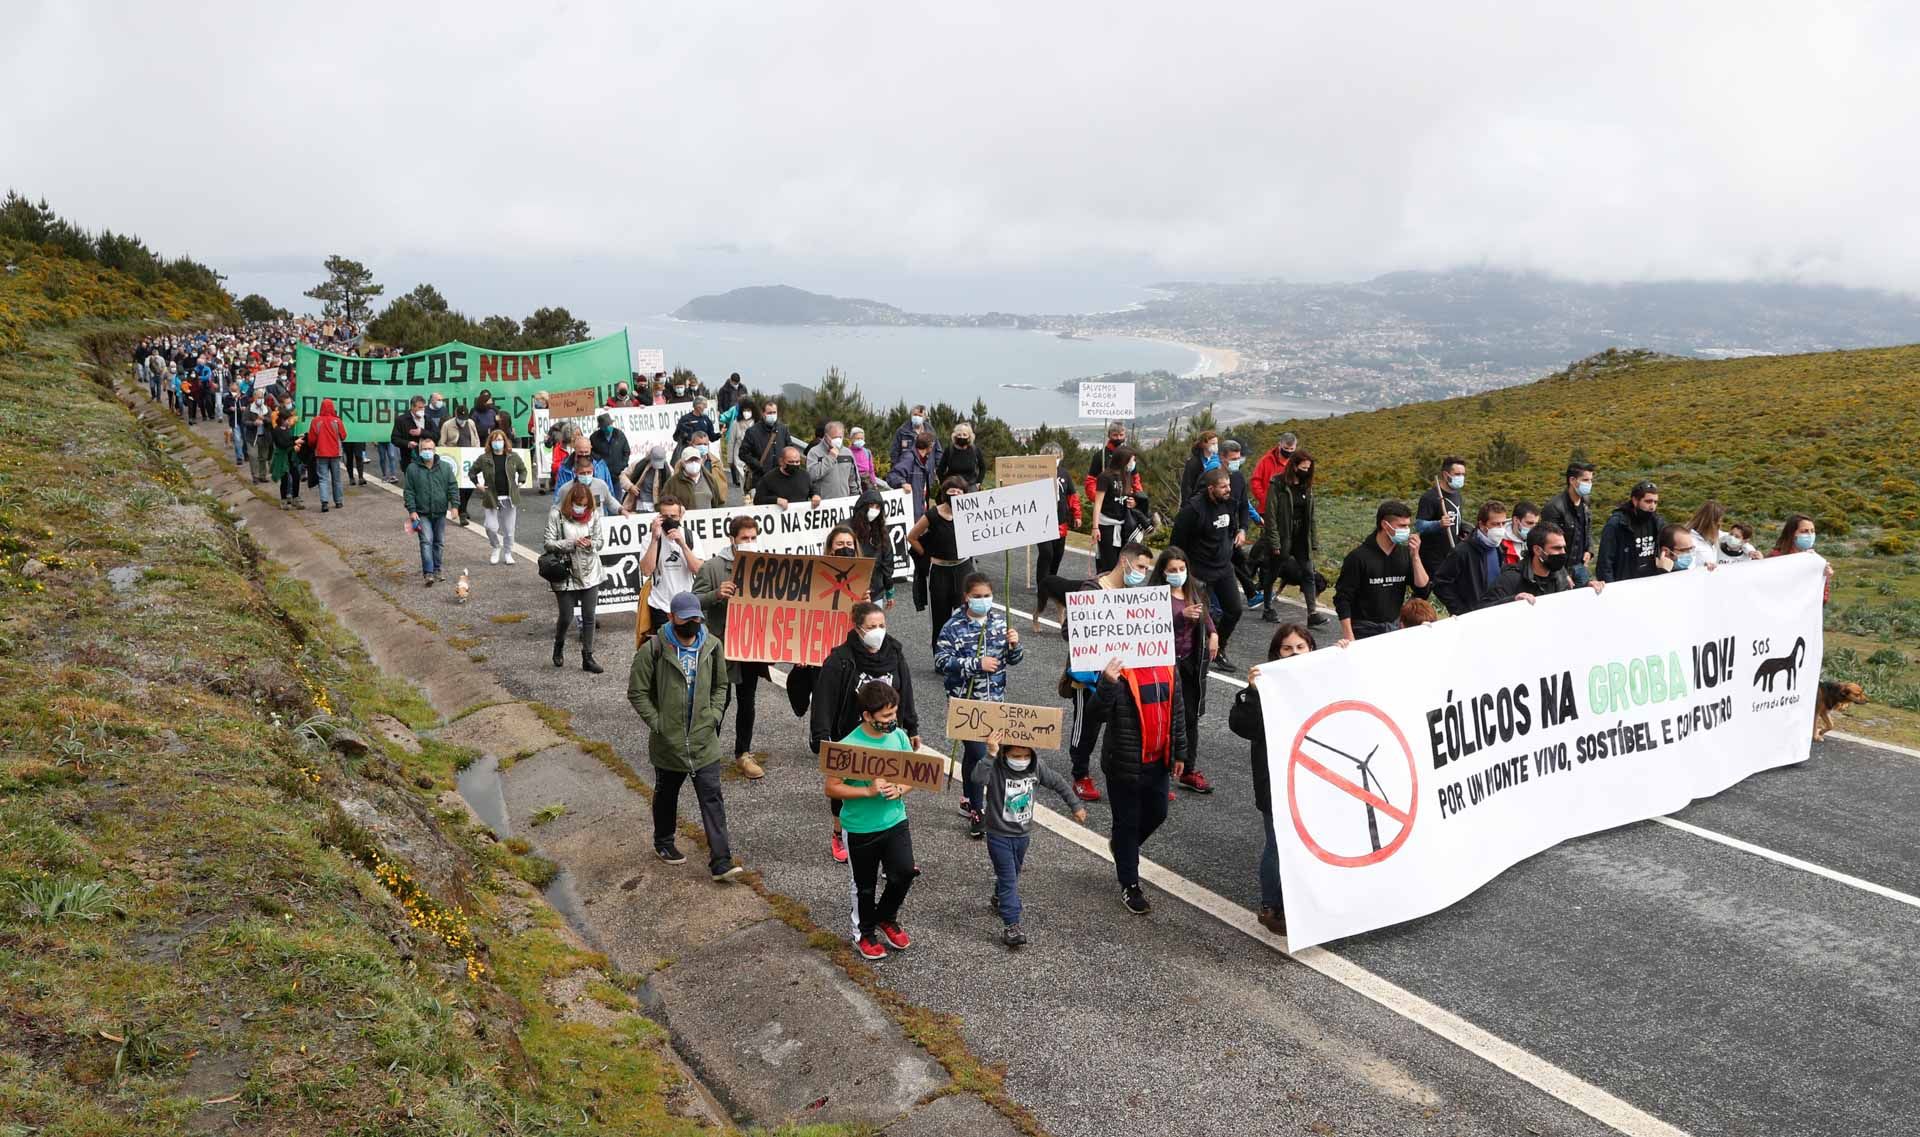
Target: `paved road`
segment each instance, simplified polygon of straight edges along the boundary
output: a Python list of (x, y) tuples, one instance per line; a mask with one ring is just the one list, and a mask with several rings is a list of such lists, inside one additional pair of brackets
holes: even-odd
[[(1338, 957), (1419, 999), (1537, 1058), (1491, 1062), (1154, 887), (1155, 914), (1139, 920), (1121, 910), (1110, 865), (1050, 831), (1037, 835), (1023, 887), (1033, 945), (1017, 955), (997, 947), (985, 850), (965, 838), (951, 794), (910, 803), (921, 876), (906, 912), (920, 945), (882, 965), (885, 979), (917, 1003), (959, 1015), (977, 1052), (1007, 1064), (1009, 1086), (1056, 1133), (1604, 1133), (1616, 1130), (1510, 1072), (1519, 1068), (1633, 1133), (1754, 1134), (1911, 1134), (1920, 1107), (1913, 1052), (1920, 1031), (1920, 910), (1896, 900), (1651, 821), (1569, 842), (1520, 864), (1443, 913), (1327, 946)], [(600, 678), (549, 666), (551, 601), (530, 565), (488, 567), (477, 528), (450, 536), (449, 568), (471, 567), (478, 585), (467, 609), (454, 609), (449, 588), (420, 589), (414, 551), (394, 535), (398, 503), (379, 488), (354, 489), (347, 515), (308, 518), (363, 555), (402, 570), (369, 578), (478, 645), (511, 690), (575, 710), (577, 725), (644, 767), (644, 732), (623, 699), (632, 622), (621, 615), (603, 619)], [(1805, 765), (1763, 773), (1677, 816), (1690, 824), (1908, 893), (1920, 891), (1920, 863), (1906, 821), (1920, 811), (1920, 757), (1830, 740)], [(826, 856), (827, 814), (803, 732), (778, 688), (761, 689), (759, 746), (775, 755), (766, 779), (726, 786), (737, 851), (830, 930), (846, 927), (847, 873)], [(1245, 744), (1224, 728), (1231, 684), (1213, 681), (1200, 737), (1204, 768), (1220, 790), (1209, 798), (1183, 794), (1145, 854), (1195, 885), (1250, 908), (1260, 841)], [(1051, 705), (1064, 654), (1057, 632), (1026, 632), (1027, 661), (1010, 673), (1010, 699)], [(916, 702), (932, 746), (944, 706), (928, 660)], [(928, 638), (925, 617), (900, 604), (890, 625), (916, 656)], [(536, 546), (546, 498), (532, 498), (521, 516), (521, 543)], [(1249, 663), (1265, 628), (1249, 623), (1233, 655)], [(514, 612), (535, 618), (503, 626), (484, 617)]]

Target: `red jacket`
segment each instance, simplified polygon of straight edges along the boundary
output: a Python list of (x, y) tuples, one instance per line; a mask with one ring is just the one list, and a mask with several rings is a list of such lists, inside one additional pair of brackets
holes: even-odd
[(1248, 481), (1248, 489), (1256, 508), (1264, 517), (1267, 512), (1265, 496), (1272, 478), (1287, 471), (1289, 460), (1281, 456), (1276, 446), (1264, 454), (1256, 465)]
[(326, 397), (322, 402), (319, 412), (311, 421), (308, 431), (312, 455), (317, 458), (339, 458), (342, 454), (342, 448), (347, 438), (343, 422), (338, 416), (333, 401)]

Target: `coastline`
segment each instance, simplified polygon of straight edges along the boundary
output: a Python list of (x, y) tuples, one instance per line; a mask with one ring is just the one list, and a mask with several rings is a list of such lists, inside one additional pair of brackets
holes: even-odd
[(1234, 349), (1196, 344), (1191, 342), (1151, 336), (1120, 336), (1116, 337), (1177, 347), (1195, 353), (1197, 359), (1193, 366), (1181, 374), (1180, 378), (1209, 378), (1224, 375), (1240, 370), (1242, 363), (1240, 353)]

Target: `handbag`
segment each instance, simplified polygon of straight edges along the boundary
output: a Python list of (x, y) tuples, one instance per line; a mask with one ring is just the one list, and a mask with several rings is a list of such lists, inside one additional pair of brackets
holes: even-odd
[(550, 583), (559, 583), (567, 579), (571, 572), (570, 554), (549, 550), (542, 552), (537, 561), (537, 571), (542, 578)]

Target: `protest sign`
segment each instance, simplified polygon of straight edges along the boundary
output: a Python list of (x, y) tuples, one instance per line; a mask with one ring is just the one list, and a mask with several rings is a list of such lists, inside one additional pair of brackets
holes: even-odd
[(995, 458), (995, 481), (998, 486), (1005, 487), (1033, 481), (1050, 481), (1057, 471), (1059, 458), (1053, 454), (1003, 456)]
[(1513, 864), (1569, 838), (1672, 812), (1759, 771), (1807, 759), (1822, 656), (1822, 559), (1794, 555), (1735, 568), (1634, 580), (1475, 611), (1469, 615), (1260, 667), (1255, 679), (1264, 717), (1289, 940), (1293, 950), (1438, 911), (1472, 892)]
[(1135, 415), (1135, 384), (1130, 382), (1081, 382), (1078, 387), (1079, 401), (1079, 417), (1099, 419), (1132, 419)]
[(599, 404), (596, 392), (590, 388), (571, 391), (549, 393), (546, 410), (549, 416), (562, 418), (573, 417), (593, 417)]
[[(533, 415), (535, 436), (544, 450), (548, 429), (555, 424), (570, 424), (589, 434), (598, 428), (597, 417), (602, 413), (609, 415), (615, 428), (625, 436), (633, 463), (643, 460), (654, 445), (662, 446), (671, 458), (675, 447), (673, 432), (681, 417), (692, 411), (692, 402), (636, 407), (590, 408), (580, 415), (563, 415), (553, 412), (551, 396), (548, 408), (534, 408)], [(723, 481), (727, 481), (723, 439), (715, 438), (710, 441), (710, 454)], [(544, 462), (538, 474), (544, 479), (550, 471)], [(622, 471), (611, 471), (616, 481)]]
[(819, 768), (823, 774), (839, 778), (868, 781), (883, 780), (935, 792), (942, 790), (946, 775), (946, 763), (940, 756), (908, 751), (886, 749), (841, 742), (822, 741), (818, 750)]
[(411, 397), (441, 394), (449, 404), (471, 405), (481, 391), (491, 391), (501, 412), (516, 429), (528, 420), (534, 393), (594, 388), (597, 402), (604, 402), (617, 383), (628, 380), (629, 347), (625, 330), (594, 340), (530, 352), (501, 352), (453, 342), (425, 351), (385, 358), (343, 356), (321, 351), (301, 342), (295, 349), (296, 406), (303, 422), (310, 421), (324, 398), (331, 398), (346, 427), (348, 442), (388, 441), (395, 419), (407, 415)]
[[(760, 525), (756, 546), (760, 551), (797, 554), (822, 552), (827, 531), (850, 518), (857, 497), (829, 498), (816, 507), (801, 502), (784, 508), (777, 505), (724, 507), (686, 511), (682, 516), (683, 528), (696, 555), (703, 560), (729, 548), (726, 523), (734, 515), (752, 515)], [(601, 556), (606, 576), (599, 590), (597, 610), (601, 612), (633, 611), (641, 579), (638, 568), (654, 513), (605, 518), (607, 543)], [(880, 493), (897, 582), (911, 580), (912, 568), (905, 536), (910, 521), (906, 491), (890, 489)]]
[(1100, 671), (1115, 657), (1126, 667), (1171, 666), (1175, 661), (1171, 589), (1163, 585), (1126, 589), (1092, 589), (1069, 592), (1066, 597), (1070, 671)]
[(644, 383), (654, 375), (664, 373), (666, 369), (663, 348), (635, 348), (633, 371), (639, 375)]
[(977, 700), (950, 698), (947, 704), (946, 737), (950, 739), (985, 740), (993, 730), (999, 730), (1001, 743), (1043, 748), (1057, 748), (1061, 743), (1063, 714), (1060, 707), (1045, 707)]
[(967, 557), (1031, 545), (1058, 538), (1060, 534), (1055, 501), (1055, 487), (1050, 480), (955, 495), (951, 498), (955, 544), (960, 557)]
[(735, 556), (731, 579), (737, 590), (727, 605), (725, 652), (728, 661), (779, 663), (818, 667), (833, 648), (840, 646), (850, 628), (851, 606), (866, 599), (874, 561), (861, 558), (787, 555), (750, 551)]

